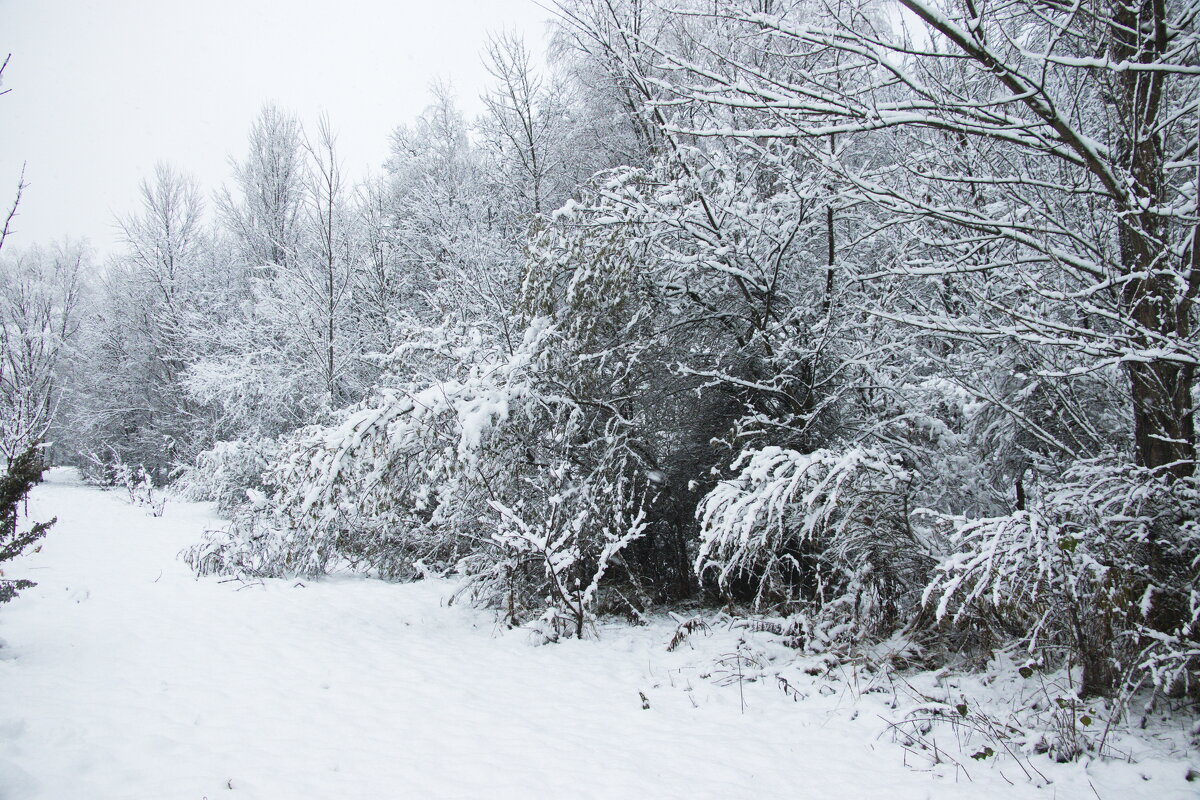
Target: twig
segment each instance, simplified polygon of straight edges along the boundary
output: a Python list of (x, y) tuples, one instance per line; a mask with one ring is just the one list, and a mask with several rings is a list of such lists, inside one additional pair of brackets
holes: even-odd
[(23, 163), (14, 200), (7, 216), (5, 220), (3, 228), (0, 232), (0, 249), (2, 249), (5, 242), (10, 233), (11, 224), (17, 213), (22, 196), (24, 191), (28, 185), (25, 180), (26, 163)]

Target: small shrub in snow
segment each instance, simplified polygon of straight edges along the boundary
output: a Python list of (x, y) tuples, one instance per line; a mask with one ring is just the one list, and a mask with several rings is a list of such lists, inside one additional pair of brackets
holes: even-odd
[(765, 663), (743, 637), (737, 643), (733, 651), (725, 653), (716, 659), (713, 673), (716, 677), (715, 683), (722, 686), (736, 685), (738, 688), (740, 709), (743, 714), (746, 708), (745, 691), (745, 684), (757, 681), (764, 676)]
[(236, 511), (230, 524), (224, 528), (207, 530), (202, 535), (200, 541), (184, 550), (180, 555), (187, 565), (199, 575), (234, 575), (242, 577), (266, 577), (280, 575), (279, 565), (287, 560), (287, 540), (276, 531), (263, 527), (261, 519), (252, 509), (244, 508)]
[(1044, 758), (1061, 764), (1086, 757), (1131, 759), (1130, 747), (1136, 747), (1134, 731), (1148, 725), (1147, 717), (1129, 714), (1127, 704), (1102, 698), (1080, 699), (1078, 684), (1070, 669), (1047, 670), (1032, 662), (1012, 659), (1014, 647), (998, 651), (983, 670), (961, 673), (946, 670), (906, 676), (887, 674), (887, 685), (893, 694), (891, 735), (913, 753), (921, 753), (934, 762), (950, 753), (957, 755), (963, 768), (972, 769), (964, 755), (978, 762), (1015, 762), (1029, 780), (1046, 782)]
[(1021, 638), (1031, 652), (1054, 660), (1063, 651), (1082, 668), (1082, 695), (1106, 695), (1147, 682), (1171, 694), (1195, 693), (1200, 684), (1200, 497), (1194, 479), (1175, 479), (1140, 468), (1101, 462), (1086, 462), (1076, 465), (1031, 508), (1004, 516), (961, 523), (951, 539), (955, 552), (943, 561), (924, 595), (934, 602), (938, 619), (996, 627)]
[(132, 505), (145, 507), (150, 515), (156, 517), (161, 517), (165, 509), (166, 499), (160, 492), (156, 491), (152, 478), (142, 465), (134, 468), (122, 464), (118, 473), (127, 493), (128, 502)]
[(694, 632), (699, 631), (710, 633), (711, 629), (699, 614), (686, 619), (672, 613), (671, 617), (677, 622), (677, 627), (666, 648), (668, 652), (675, 650), (688, 640)]
[(108, 489), (124, 486), (124, 476), (128, 468), (118, 451), (110, 445), (105, 452), (93, 450), (82, 454), (83, 458), (80, 470), (83, 479), (89, 484), (103, 488)]
[[(492, 508), (499, 514), (497, 531), (492, 535), (504, 555), (504, 564), (529, 558), (534, 559), (544, 572), (544, 584), (550, 593), (547, 602), (572, 622), (575, 636), (582, 637), (607, 571), (621, 551), (642, 536), (646, 529), (645, 514), (629, 495), (636, 492), (635, 479), (618, 473), (615, 480), (610, 480), (608, 471), (598, 470), (589, 480), (555, 481), (550, 488), (557, 491), (539, 505), (522, 498), (513, 508), (492, 500)], [(640, 509), (632, 518), (623, 518), (628, 507)], [(508, 588), (510, 615), (512, 622), (511, 599), (514, 588)]]
[(262, 478), (277, 450), (276, 442), (266, 439), (219, 441), (198, 456), (194, 464), (180, 470), (173, 487), (185, 499), (216, 502), (220, 514), (231, 514), (249, 500), (247, 492), (262, 492)]
[(909, 474), (889, 454), (874, 448), (854, 447), (842, 452), (824, 449), (806, 453), (774, 447), (744, 452), (733, 464), (734, 477), (717, 485), (700, 506), (701, 542), (695, 565), (699, 575), (712, 578), (722, 592), (733, 593), (745, 586), (756, 608), (780, 604), (793, 610), (810, 609), (829, 638), (857, 637), (869, 632), (888, 632), (912, 618), (919, 608), (919, 588), (934, 560), (932, 538), (913, 529), (908, 506)]

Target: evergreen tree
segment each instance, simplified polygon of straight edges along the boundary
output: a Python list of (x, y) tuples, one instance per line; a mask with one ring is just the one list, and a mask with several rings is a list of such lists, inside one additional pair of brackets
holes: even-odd
[[(33, 486), (40, 482), (46, 466), (41, 454), (40, 445), (35, 444), (30, 446), (10, 462), (6, 474), (0, 478), (0, 564), (13, 559), (20, 555), (35, 542), (43, 537), (56, 520), (34, 523), (28, 531), (20, 531), (18, 527), (19, 508)], [(34, 586), (34, 582), (23, 579), (11, 579), (0, 577), (0, 604), (13, 599), (19, 591)]]

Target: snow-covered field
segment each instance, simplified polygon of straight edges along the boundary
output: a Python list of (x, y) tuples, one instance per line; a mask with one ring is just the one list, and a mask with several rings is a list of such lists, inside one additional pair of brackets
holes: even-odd
[[(1180, 798), (1197, 796), (1199, 784), (1184, 781), (1188, 756), (1056, 765), (1043, 757), (1030, 761), (1049, 781), (1028, 777), (1018, 760), (989, 758), (978, 762), (952, 751), (938, 764), (906, 752), (889, 733), (892, 694), (867, 691), (854, 679), (791, 679), (804, 698), (796, 702), (775, 680), (735, 681), (736, 661), (715, 662), (737, 649), (738, 631), (698, 632), (672, 653), (665, 648), (676, 626), (668, 620), (642, 627), (603, 626), (594, 639), (535, 647), (527, 631), (500, 630), (489, 613), (443, 605), (450, 585), (435, 581), (407, 586), (364, 580), (236, 582), (194, 578), (175, 556), (207, 526), (217, 524), (207, 506), (170, 501), (162, 518), (75, 482), (71, 471), (55, 470), (29, 503), (33, 519), (59, 518), (40, 551), (15, 562), (10, 573), (39, 581), (0, 613), (0, 798), (94, 799), (107, 798), (872, 798)], [(763, 661), (774, 652), (750, 636), (745, 647)]]

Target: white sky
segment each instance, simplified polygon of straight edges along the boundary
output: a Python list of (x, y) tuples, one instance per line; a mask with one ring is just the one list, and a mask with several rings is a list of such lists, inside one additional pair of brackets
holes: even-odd
[(10, 243), (18, 247), (66, 236), (87, 237), (101, 254), (116, 248), (112, 219), (136, 210), (138, 182), (162, 159), (195, 175), (207, 196), (229, 177), (228, 157), (244, 154), (248, 129), (263, 103), (271, 100), (311, 125), (323, 109), (330, 114), (348, 176), (357, 180), (369, 168), (378, 173), (386, 156), (388, 134), (399, 124), (411, 121), (428, 104), (430, 84), (448, 78), (469, 118), (482, 110), (478, 97), (489, 81), (480, 57), (488, 31), (520, 31), (533, 51), (542, 52), (547, 12), (530, 0), (73, 0), (0, 0), (0, 54), (13, 53), (2, 87), (13, 91), (0, 97), (0, 205), (6, 214), (24, 160), (28, 185)]

